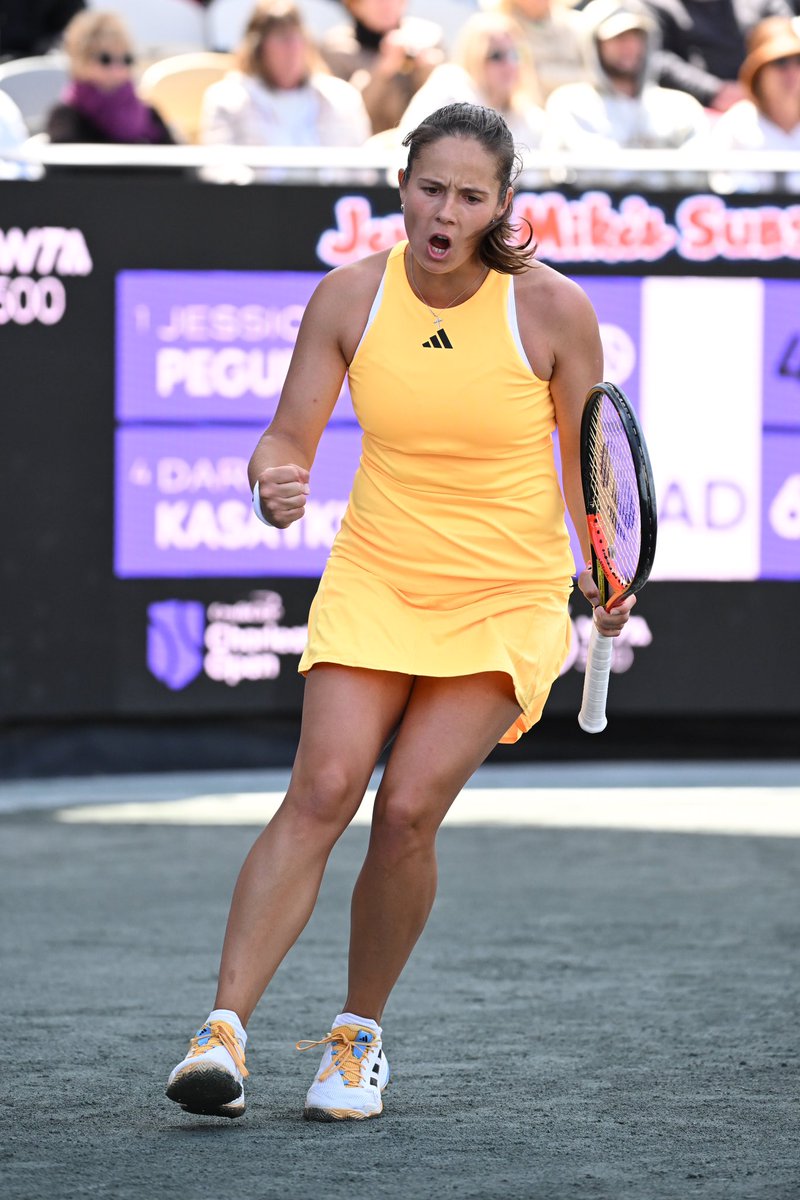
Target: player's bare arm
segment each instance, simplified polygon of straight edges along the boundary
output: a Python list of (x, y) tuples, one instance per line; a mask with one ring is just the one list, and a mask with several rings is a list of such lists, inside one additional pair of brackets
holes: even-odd
[(603, 378), (603, 354), (597, 319), (588, 297), (577, 284), (547, 267), (537, 263), (518, 283), (516, 295), (521, 337), (530, 362), (538, 376), (549, 380), (558, 431), (565, 502), (580, 542), (583, 560), (579, 565), (578, 586), (595, 609), (598, 626), (606, 636), (616, 636), (627, 619), (635, 598), (624, 601), (611, 615), (598, 608), (599, 594), (586, 564), (590, 561), (590, 545), (587, 530), (580, 469), (580, 427), (585, 398), (590, 388)]
[(346, 371), (361, 337), (380, 279), (386, 255), (382, 253), (360, 263), (333, 271), (320, 282), (307, 306), (299, 330), (295, 349), (274, 419), (261, 438), (250, 461), (248, 472), (251, 489), (258, 482), (262, 512), (269, 522), (283, 529), (303, 516), (310, 489), (310, 473), (320, 438), (336, 403)]

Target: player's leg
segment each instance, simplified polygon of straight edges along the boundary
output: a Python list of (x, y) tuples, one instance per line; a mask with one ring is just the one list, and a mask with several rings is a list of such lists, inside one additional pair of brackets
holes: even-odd
[(343, 1012), (335, 1019), (326, 1052), (306, 1100), (306, 1117), (323, 1120), (376, 1116), (382, 1109), (381, 1092), (388, 1079), (388, 1068), (381, 1044), (380, 1019), (387, 998), (424, 927), (433, 904), (437, 879), (435, 840), (439, 825), (463, 786), (521, 712), (508, 676), (499, 672), (445, 679), (417, 678), (392, 748), (376, 799), (368, 852), (353, 893), (348, 993)]
[(403, 715), (412, 681), (409, 676), (323, 664), (311, 669), (306, 683), (300, 741), (285, 801), (246, 857), (234, 891), (222, 954), (216, 1005), (238, 1012), (244, 1025), (281, 960), (302, 931), (313, 909), (329, 852), (358, 809), (379, 755)]
[(235, 886), (223, 947), (216, 1001), (210, 1019), (194, 1040), (188, 1056), (170, 1075), (167, 1094), (190, 1111), (237, 1116), (244, 1110), (241, 1082), (244, 1071), (245, 1024), (275, 970), (306, 924), (314, 906), (330, 850), (359, 807), (379, 754), (399, 722), (407, 702), (412, 680), (404, 675), (323, 664), (312, 668), (306, 682), (300, 740), (289, 787), (282, 805), (250, 850)]
[(435, 897), (437, 878), (435, 840), (440, 824), (462, 788), (520, 714), (509, 676), (497, 671), (452, 679), (417, 679), (376, 798), (369, 849), (353, 895), (347, 1008), (380, 1021), (384, 1004), (426, 922)]

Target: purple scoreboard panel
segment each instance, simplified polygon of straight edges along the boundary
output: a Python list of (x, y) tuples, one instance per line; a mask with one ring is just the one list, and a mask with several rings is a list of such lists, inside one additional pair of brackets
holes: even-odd
[[(247, 423), (264, 427), (274, 415), (305, 307), (322, 272), (126, 271), (117, 277), (117, 368), (116, 411), (119, 422), (190, 423)], [(346, 387), (337, 405), (334, 420), (354, 420)]]
[(341, 520), (360, 453), (360, 436), (345, 383), (320, 448), (312, 475), (312, 493), (304, 520), (281, 532), (264, 525), (253, 515), (245, 467), (259, 436), (274, 415), (306, 304), (323, 274), (314, 272), (126, 271), (117, 276), (117, 301), (115, 574), (120, 578), (319, 577)]
[(763, 378), (763, 504), (761, 516), (762, 575), (767, 578), (800, 579), (800, 301), (800, 283), (772, 280), (765, 283)]
[(303, 520), (282, 531), (266, 525), (254, 516), (246, 472), (249, 456), (262, 430), (257, 426), (135, 425), (118, 428), (116, 448), (117, 512), (115, 570), (119, 578), (260, 577), (320, 576), (343, 515), (360, 451), (360, 433), (355, 426), (332, 425), (322, 439), (311, 477), (312, 490)]
[[(322, 274), (311, 272), (124, 271), (117, 279), (117, 415), (115, 572), (119, 578), (319, 577), (343, 511), (359, 455), (359, 432), (345, 385), (320, 446), (307, 517), (288, 531), (274, 531), (257, 522), (250, 510), (245, 465), (262, 429), (274, 414), (306, 303)], [(642, 418), (651, 451), (659, 497), (660, 540), (654, 580), (800, 579), (800, 323), (797, 319), (799, 285), (793, 281), (710, 277), (612, 277), (577, 275), (598, 313), (605, 356), (605, 377), (623, 387)]]

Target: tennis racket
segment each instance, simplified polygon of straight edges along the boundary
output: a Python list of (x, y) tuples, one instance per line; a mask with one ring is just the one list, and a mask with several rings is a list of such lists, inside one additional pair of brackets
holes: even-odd
[[(592, 573), (600, 595), (600, 604), (608, 611), (644, 586), (652, 568), (656, 545), (657, 525), (655, 487), (645, 442), (636, 415), (622, 391), (610, 383), (599, 383), (588, 392), (581, 421), (580, 458), (582, 482), (592, 554)], [(588, 651), (582, 703), (578, 719), (582, 729), (593, 734), (606, 728), (606, 702), (614, 638), (602, 635), (593, 623)]]

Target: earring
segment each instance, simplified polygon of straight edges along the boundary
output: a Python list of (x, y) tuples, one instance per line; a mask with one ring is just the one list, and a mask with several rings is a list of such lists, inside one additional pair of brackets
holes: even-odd
[(401, 203), (401, 213), (404, 213), (404, 204)]

